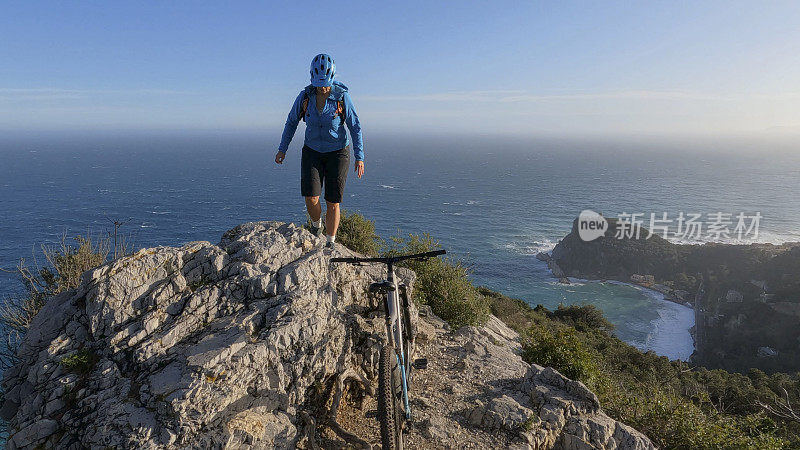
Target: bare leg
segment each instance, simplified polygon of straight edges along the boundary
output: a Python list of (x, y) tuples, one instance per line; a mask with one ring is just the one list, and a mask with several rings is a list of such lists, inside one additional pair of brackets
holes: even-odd
[[(305, 197), (306, 204), (308, 213), (312, 221), (315, 222), (319, 221), (321, 217), (321, 204), (319, 200), (319, 196), (314, 196), (312, 197)], [(338, 224), (338, 213), (337, 215), (337, 226)]]
[(335, 236), (338, 228), (340, 217), (340, 212), (339, 203), (326, 202), (326, 235), (331, 236)]

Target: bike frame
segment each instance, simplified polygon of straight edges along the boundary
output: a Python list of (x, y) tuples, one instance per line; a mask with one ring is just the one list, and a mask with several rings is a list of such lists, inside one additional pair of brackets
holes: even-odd
[[(387, 292), (385, 298), (386, 316), (387, 338), (395, 350), (398, 366), (400, 368), (404, 410), (406, 419), (410, 419), (411, 415), (408, 392), (408, 377), (410, 373), (409, 355), (405, 355), (402, 325), (400, 320), (401, 308), (399, 297), (399, 289), (394, 274), (394, 267), (390, 260), (387, 264), (387, 280), (394, 286), (394, 290)], [(406, 306), (402, 311), (403, 314), (409, 314)]]

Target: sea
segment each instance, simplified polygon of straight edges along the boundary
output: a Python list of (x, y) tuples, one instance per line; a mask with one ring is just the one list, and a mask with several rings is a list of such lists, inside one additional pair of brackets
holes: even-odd
[[(743, 237), (746, 242), (775, 242), (800, 241), (800, 153), (792, 143), (751, 140), (670, 140), (642, 137), (626, 139), (426, 135), (366, 135), (366, 173), (361, 180), (349, 174), (342, 207), (372, 219), (379, 234), (385, 238), (427, 232), (446, 248), (449, 256), (469, 265), (474, 283), (552, 309), (561, 304), (594, 304), (615, 324), (615, 334), (633, 346), (675, 359), (687, 359), (694, 349), (690, 332), (694, 319), (692, 308), (665, 300), (660, 293), (623, 283), (577, 280), (561, 285), (534, 255), (551, 250), (570, 229), (573, 219), (585, 208), (610, 216), (636, 213), (648, 221), (651, 214), (676, 218), (680, 213), (708, 215), (714, 213), (759, 215), (758, 234)], [(137, 248), (204, 240), (216, 243), (225, 231), (243, 222), (265, 220), (306, 222), (304, 203), (299, 190), (301, 141), (293, 143), (282, 166), (273, 162), (278, 136), (234, 131), (141, 132), (111, 132), (18, 133), (0, 138), (0, 268), (13, 269), (23, 257), (28, 264), (44, 264), (40, 248), (79, 234), (107, 236), (119, 221), (121, 233)], [(23, 288), (12, 272), (0, 272), (0, 297), (11, 298)], [(707, 239), (741, 241), (738, 236)]]

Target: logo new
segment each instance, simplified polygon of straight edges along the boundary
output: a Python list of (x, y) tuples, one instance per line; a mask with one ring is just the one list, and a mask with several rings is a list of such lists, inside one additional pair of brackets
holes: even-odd
[(603, 216), (598, 213), (591, 210), (583, 210), (578, 217), (578, 232), (581, 239), (586, 242), (594, 240), (604, 235), (608, 227), (608, 222)]

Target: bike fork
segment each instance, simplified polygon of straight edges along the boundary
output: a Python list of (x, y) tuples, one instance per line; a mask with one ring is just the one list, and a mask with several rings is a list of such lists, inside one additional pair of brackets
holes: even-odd
[(410, 419), (411, 415), (408, 392), (408, 388), (406, 376), (404, 360), (404, 356), (402, 351), (402, 349), (397, 357), (399, 365), (401, 375), (402, 385), (402, 390), (404, 406), (404, 412), (406, 419)]

